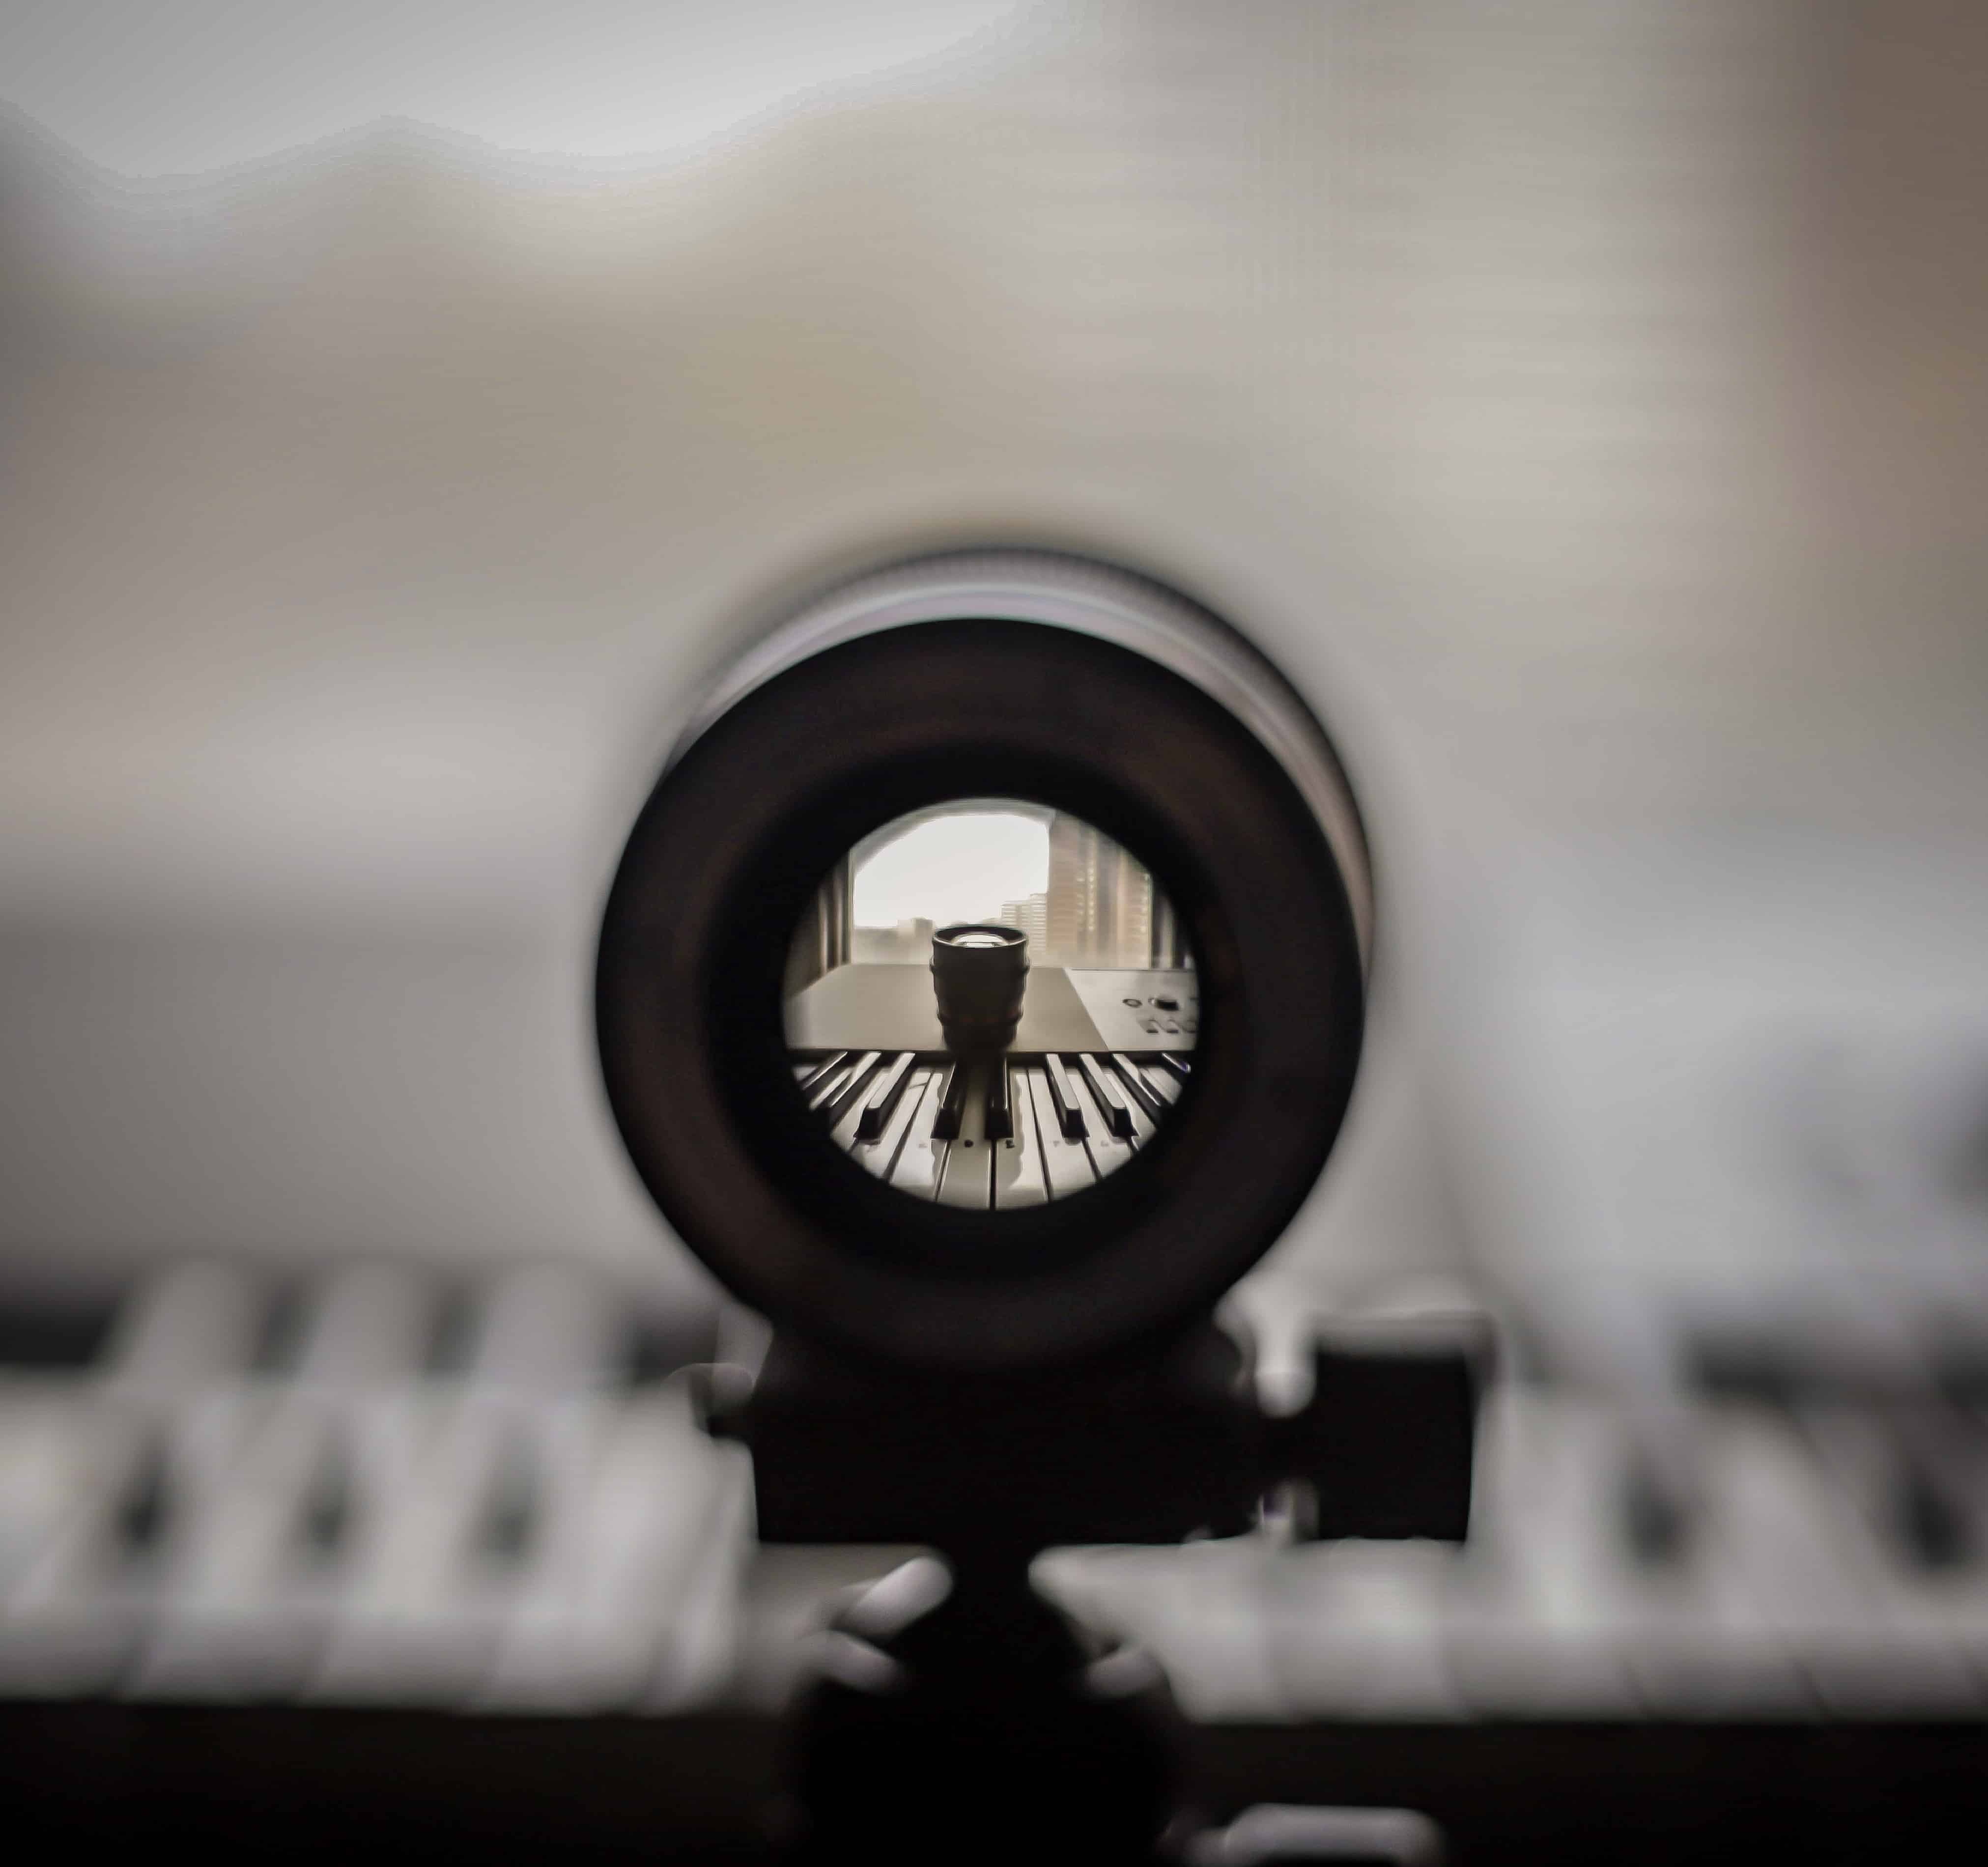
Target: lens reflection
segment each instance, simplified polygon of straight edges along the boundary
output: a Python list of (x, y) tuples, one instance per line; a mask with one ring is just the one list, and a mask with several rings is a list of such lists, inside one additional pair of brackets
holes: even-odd
[(1039, 1205), (1096, 1184), (1153, 1139), (1190, 1080), (1199, 1019), (1197, 977), (1176, 914), (1137, 857), (1079, 817), (1014, 800), (958, 800), (900, 818), (863, 839), (824, 879), (794, 933), (786, 979), (786, 1025), (795, 1075), (815, 1116), (858, 1164), (909, 1196), (979, 1210)]

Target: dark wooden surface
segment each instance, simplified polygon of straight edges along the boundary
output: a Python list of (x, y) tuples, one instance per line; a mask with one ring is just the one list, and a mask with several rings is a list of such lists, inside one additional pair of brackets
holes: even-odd
[[(455, 1862), (637, 1860), (742, 1862), (772, 1859), (766, 1820), (779, 1784), (779, 1728), (762, 1717), (715, 1714), (658, 1720), (497, 1718), (377, 1710), (141, 1706), (107, 1703), (0, 1705), (0, 1831), (12, 1858), (30, 1861), (161, 1853), (194, 1861), (403, 1859)], [(1435, 1724), (1201, 1727), (1192, 1762), (1204, 1805), (1222, 1815), (1259, 1801), (1416, 1807), (1442, 1824), (1461, 1867), (1540, 1867), (1547, 1864), (1974, 1859), (1988, 1831), (1988, 1726), (1886, 1725)]]

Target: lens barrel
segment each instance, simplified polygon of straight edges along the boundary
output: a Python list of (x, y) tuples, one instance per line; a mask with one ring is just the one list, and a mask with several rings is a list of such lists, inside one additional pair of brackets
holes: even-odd
[(1013, 1043), (1021, 1016), (1029, 970), (1026, 934), (1019, 929), (996, 925), (962, 924), (937, 929), (933, 935), (931, 966), (939, 1020), (949, 1048), (962, 1055), (989, 1055), (1004, 1050)]

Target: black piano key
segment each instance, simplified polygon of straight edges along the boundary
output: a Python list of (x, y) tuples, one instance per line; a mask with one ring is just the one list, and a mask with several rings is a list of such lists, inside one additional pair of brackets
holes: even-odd
[(1930, 1572), (1966, 1568), (1977, 1554), (1973, 1525), (1966, 1510), (1937, 1475), (1917, 1459), (1902, 1460), (1891, 1502), (1892, 1532), (1915, 1568)]
[(1062, 1058), (1050, 1054), (1043, 1059), (1044, 1076), (1055, 1120), (1063, 1135), (1069, 1139), (1082, 1140), (1085, 1135), (1085, 1123), (1078, 1100), (1073, 1092)]
[(123, 1561), (137, 1566), (153, 1561), (160, 1555), (174, 1525), (177, 1504), (167, 1449), (162, 1433), (147, 1439), (112, 1504), (110, 1530), (115, 1553)]
[(1131, 1139), (1135, 1131), (1131, 1112), (1118, 1090), (1094, 1055), (1086, 1053), (1077, 1059), (1086, 1081), (1099, 1106), (1110, 1133), (1122, 1139)]
[(543, 1505), (537, 1460), (527, 1445), (515, 1438), (504, 1446), (497, 1461), (472, 1534), (472, 1547), (475, 1556), (490, 1568), (515, 1573), (526, 1567), (541, 1537)]
[(1158, 1062), (1184, 1085), (1192, 1076), (1192, 1065), (1189, 1061), (1174, 1053), (1165, 1053), (1159, 1057)]
[(857, 1138), (859, 1141), (874, 1141), (881, 1136), (903, 1093), (917, 1058), (915, 1052), (904, 1052), (877, 1077), (861, 1111), (857, 1125)]
[(341, 1446), (327, 1443), (314, 1467), (301, 1502), (296, 1526), (296, 1540), (305, 1560), (315, 1568), (334, 1567), (344, 1556), (352, 1541), (357, 1514), (357, 1501), (351, 1463)]
[(1080, 1145), (1087, 1151), (1098, 1178), (1104, 1178), (1126, 1163), (1134, 1152), (1134, 1141), (1113, 1134), (1087, 1074), (1080, 1070), (1071, 1072), (1070, 1088), (1086, 1118), (1086, 1139)]
[(116, 1317), (115, 1303), (67, 1300), (58, 1297), (48, 1300), (0, 1304), (0, 1368), (76, 1370), (94, 1364)]
[(873, 1050), (864, 1053), (844, 1075), (818, 1087), (810, 1098), (810, 1108), (823, 1114), (831, 1124), (837, 1121), (868, 1081), (881, 1057), (881, 1052)]
[(958, 1137), (972, 1072), (965, 1065), (955, 1064), (950, 1066), (940, 1086), (935, 1117), (931, 1132), (933, 1140), (949, 1142)]
[(918, 1125), (921, 1107), (925, 1121), (930, 1121), (930, 1109), (925, 1104), (935, 1073), (928, 1067), (914, 1067), (904, 1081), (894, 1112), (890, 1115), (881, 1132), (873, 1142), (857, 1138), (850, 1147), (852, 1157), (877, 1176), (895, 1185), (898, 1163), (910, 1136)]
[(269, 1300), (262, 1317), (251, 1360), (255, 1372), (265, 1374), (284, 1374), (293, 1372), (299, 1364), (311, 1318), (309, 1294), (303, 1287), (292, 1283), (279, 1287)]
[(1150, 1117), (1156, 1120), (1161, 1117), (1168, 1104), (1148, 1081), (1143, 1071), (1129, 1055), (1121, 1053), (1114, 1053), (1110, 1062), (1130, 1093)]
[(800, 1086), (803, 1094), (809, 1094), (834, 1071), (848, 1062), (850, 1054), (845, 1050), (832, 1053), (809, 1069), (800, 1079)]
[(1014, 1133), (1009, 1067), (1006, 1058), (996, 1060), (986, 1070), (983, 1130), (989, 1141), (1002, 1141), (1011, 1138)]
[(468, 1368), (475, 1356), (482, 1321), (481, 1294), (467, 1285), (455, 1284), (445, 1290), (435, 1308), (422, 1354), (421, 1368), (429, 1375), (458, 1375)]

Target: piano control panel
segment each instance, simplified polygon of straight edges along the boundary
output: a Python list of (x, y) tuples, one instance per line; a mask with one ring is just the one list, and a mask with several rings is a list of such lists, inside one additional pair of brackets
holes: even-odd
[(1199, 979), (1193, 969), (1121, 969), (1070, 968), (1068, 981), (1107, 1050), (1186, 1052), (1195, 1048), (1199, 1030)]

